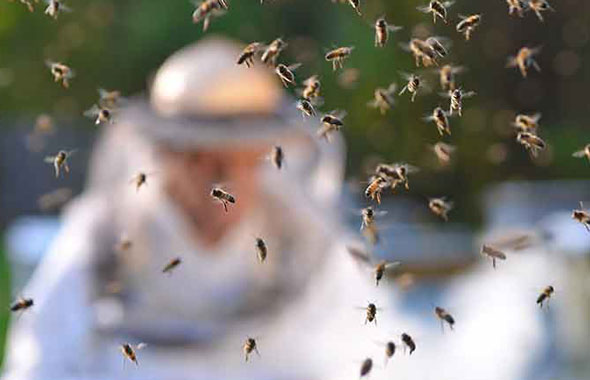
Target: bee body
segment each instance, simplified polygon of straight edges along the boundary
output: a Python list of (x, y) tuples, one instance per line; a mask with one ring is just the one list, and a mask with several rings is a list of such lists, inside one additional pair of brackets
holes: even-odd
[(538, 72), (542, 71), (536, 60), (535, 62), (534, 56), (540, 52), (540, 48), (536, 48), (522, 47), (514, 57), (509, 57), (507, 67), (517, 67), (519, 70), (523, 78), (527, 78), (528, 70), (531, 66)]
[(177, 267), (182, 263), (182, 259), (180, 257), (176, 257), (169, 261), (162, 270), (162, 273), (170, 273)]
[(276, 66), (277, 59), (281, 52), (287, 47), (287, 43), (286, 43), (280, 38), (276, 38), (278, 39), (273, 40), (264, 51), (261, 57), (261, 61), (266, 64), (270, 66)]
[(313, 75), (305, 80), (303, 83), (305, 87), (302, 92), (303, 99), (310, 101), (315, 98), (319, 97), (320, 94), (321, 84), (317, 75)]
[(383, 47), (388, 43), (389, 37), (390, 32), (394, 32), (402, 29), (402, 27), (394, 26), (388, 24), (384, 17), (380, 17), (382, 18), (377, 19), (375, 23), (375, 47)]
[(361, 378), (369, 374), (372, 368), (373, 364), (373, 362), (371, 358), (366, 358), (361, 365), (360, 372), (360, 376)]
[(527, 9), (527, 5), (524, 0), (506, 0), (506, 2), (509, 8), (508, 12), (510, 16), (511, 15), (515, 14), (519, 17), (523, 17), (525, 9)]
[(369, 303), (366, 309), (366, 313), (365, 324), (370, 323), (374, 321), (376, 326), (377, 322), (376, 316), (377, 312), (377, 308), (375, 304), (373, 303)]
[(247, 362), (252, 352), (256, 352), (259, 356), (259, 353), (257, 347), (257, 343), (255, 339), (253, 338), (248, 337), (245, 342), (243, 346), (243, 350), (245, 357), (245, 361)]
[(411, 101), (414, 102), (416, 96), (421, 85), (421, 79), (419, 76), (415, 75), (411, 75), (408, 77), (408, 81), (407, 83), (402, 89), (399, 94), (400, 95), (407, 91), (407, 92), (411, 94)]
[(496, 267), (496, 260), (506, 260), (506, 254), (503, 252), (489, 245), (483, 244), (481, 250), (481, 254), (488, 257), (492, 259), (493, 268), (495, 269)]
[(385, 350), (386, 358), (388, 359), (394, 356), (396, 350), (396, 346), (394, 342), (392, 341), (388, 341), (385, 346)]
[(443, 142), (437, 142), (432, 148), (438, 160), (441, 165), (446, 165), (450, 163), (451, 157), (452, 154), (455, 149), (455, 147), (450, 145)]
[(517, 142), (524, 146), (530, 153), (533, 157), (537, 156), (539, 151), (545, 149), (546, 143), (538, 136), (534, 133), (530, 132), (519, 132), (517, 135)]
[(590, 232), (590, 213), (585, 210), (584, 210), (582, 202), (580, 202), (580, 209), (572, 211), (572, 218), (582, 224), (586, 229), (586, 230)]
[(444, 198), (431, 198), (428, 205), (431, 211), (436, 215), (440, 217), (445, 221), (448, 221), (448, 213), (452, 208), (453, 206), (451, 202), (447, 202)]
[(203, 31), (205, 32), (208, 28), (210, 23), (211, 17), (215, 16), (219, 16), (223, 14), (224, 10), (230, 9), (227, 3), (225, 0), (205, 0), (200, 4), (199, 4), (192, 14), (192, 19), (195, 24), (203, 21)]
[(295, 76), (293, 72), (296, 69), (301, 65), (299, 64), (295, 64), (288, 66), (282, 64), (278, 64), (275, 69), (276, 74), (278, 75), (282, 82), (285, 87), (289, 87), (289, 85), (295, 85)]
[(69, 88), (69, 81), (74, 77), (74, 73), (72, 69), (68, 66), (64, 64), (57, 62), (53, 62), (47, 61), (46, 64), (49, 68), (54, 78), (54, 82), (61, 82), (64, 88)]
[(278, 146), (274, 146), (271, 152), (271, 156), (270, 157), (271, 161), (276, 168), (280, 170), (282, 168), (284, 160), (284, 152), (282, 148), (283, 147), (276, 145)]
[(210, 195), (215, 199), (221, 202), (223, 205), (225, 212), (228, 212), (228, 203), (235, 204), (236, 200), (234, 196), (222, 189), (216, 187), (211, 190)]
[(303, 116), (306, 117), (312, 117), (316, 115), (316, 112), (314, 107), (312, 103), (306, 99), (300, 99), (297, 103), (296, 108), (300, 111), (301, 111)]
[(447, 23), (447, 12), (448, 14), (447, 8), (453, 4), (453, 1), (444, 2), (437, 0), (431, 0), (427, 6), (416, 8), (420, 11), (424, 13), (432, 13), (433, 17), (433, 22), (436, 23), (438, 17), (442, 19), (445, 24)]
[(345, 59), (349, 57), (354, 47), (342, 47), (329, 51), (325, 56), (325, 60), (332, 62), (334, 72), (339, 68), (343, 69), (343, 63)]
[(267, 254), (267, 246), (263, 239), (259, 238), (256, 238), (256, 252), (258, 260), (262, 263), (266, 260)]
[(547, 0), (529, 0), (528, 3), (528, 8), (532, 10), (536, 15), (538, 17), (539, 21), (544, 22), (544, 19), (542, 15), (542, 12), (550, 10), (554, 11), (554, 9), (552, 8)]
[(10, 311), (14, 312), (27, 310), (28, 309), (34, 305), (34, 303), (33, 299), (27, 298), (21, 298), (11, 304), (10, 309)]
[(396, 83), (392, 83), (387, 89), (383, 88), (377, 88), (374, 92), (374, 99), (367, 104), (371, 107), (380, 109), (381, 114), (385, 114), (388, 110), (392, 108), (395, 104), (394, 95), (396, 91)]
[(554, 287), (550, 285), (545, 288), (537, 298), (536, 302), (542, 309), (544, 301), (547, 301), (547, 305), (549, 301), (554, 292)]
[(535, 132), (539, 125), (539, 121), (541, 117), (541, 113), (536, 113), (538, 114), (530, 115), (520, 114), (516, 116), (513, 125), (521, 131), (526, 132)]
[(136, 349), (138, 350), (142, 349), (146, 344), (145, 343), (141, 343), (134, 347), (130, 344), (129, 343), (125, 343), (120, 346), (120, 349), (123, 355), (137, 366), (139, 365), (138, 362), (137, 358)]
[(253, 42), (246, 46), (238, 58), (237, 63), (239, 65), (244, 64), (248, 67), (252, 67), (254, 64), (254, 58), (256, 54), (260, 51), (261, 45), (259, 42)]
[(583, 149), (572, 154), (573, 157), (581, 158), (586, 157), (589, 161), (590, 159), (590, 144), (586, 144)]
[(452, 331), (455, 321), (451, 314), (449, 314), (446, 310), (442, 308), (437, 306), (434, 311), (437, 318), (439, 318), (441, 322), (441, 326), (444, 330), (444, 322), (448, 322), (447, 323)]
[(475, 14), (477, 15), (473, 15), (466, 17), (462, 18), (462, 20), (456, 25), (456, 29), (459, 33), (463, 34), (466, 40), (470, 40), (472, 33), (481, 22), (481, 15)]
[(401, 338), (402, 341), (404, 345), (404, 347), (407, 347), (410, 351), (410, 355), (415, 351), (416, 347), (416, 345), (414, 341), (411, 336), (406, 333), (402, 333)]
[(325, 115), (321, 118), (322, 127), (318, 131), (318, 135), (320, 138), (324, 138), (329, 141), (330, 134), (341, 129), (344, 125), (343, 121), (344, 113), (340, 111), (336, 111)]
[(381, 199), (381, 194), (383, 190), (387, 185), (387, 181), (383, 177), (379, 176), (374, 176), (371, 180), (364, 193), (365, 197), (375, 201), (380, 205)]

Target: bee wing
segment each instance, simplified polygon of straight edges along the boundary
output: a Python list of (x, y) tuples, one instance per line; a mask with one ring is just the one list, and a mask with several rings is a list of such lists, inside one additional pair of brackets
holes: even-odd
[(409, 52), (411, 51), (410, 47), (410, 43), (405, 43), (401, 42), (397, 45), (399, 45), (401, 49), (407, 52)]
[(95, 103), (91, 108), (85, 111), (84, 110), (83, 116), (91, 118), (95, 117), (100, 113), (100, 109)]
[(55, 158), (55, 156), (47, 156), (44, 158), (44, 162), (46, 163), (50, 163), (52, 164), (54, 162)]
[(147, 347), (147, 343), (144, 343), (143, 342), (139, 343), (139, 344), (135, 346), (136, 350), (140, 350), (146, 347)]
[(575, 152), (571, 155), (574, 157), (581, 158), (581, 157), (585, 157), (585, 150), (582, 150)]
[(408, 173), (415, 173), (420, 171), (421, 170), (417, 167), (409, 164), (402, 164), (405, 166)]
[(66, 156), (68, 156), (68, 157), (72, 155), (78, 151), (78, 149), (72, 149), (74, 150), (66, 151)]
[(452, 92), (450, 91), (446, 92), (439, 92), (439, 95), (444, 98), (451, 98), (452, 96)]
[(387, 89), (387, 92), (390, 94), (395, 94), (395, 93), (397, 89), (397, 84), (395, 83), (391, 83)]
[(388, 25), (387, 29), (392, 32), (396, 32), (403, 29), (403, 26), (399, 26), (395, 25), (391, 24), (393, 25)]
[(426, 115), (421, 118), (423, 121), (430, 122), (436, 119), (434, 117), (432, 114), (427, 114), (429, 115)]
[(442, 3), (445, 8), (448, 8), (452, 6), (455, 2), (456, 1), (447, 1)]
[(347, 112), (344, 110), (333, 110), (329, 112), (329, 114), (337, 118), (342, 120), (343, 119), (347, 116)]
[(295, 63), (293, 64), (292, 64), (286, 67), (291, 71), (293, 71), (300, 67), (303, 64), (299, 63)]
[(399, 71), (400, 76), (406, 80), (410, 81), (409, 80), (413, 77), (413, 74), (401, 71)]
[(397, 261), (393, 262), (389, 262), (385, 264), (385, 269), (392, 269), (397, 267), (401, 265), (401, 262)]
[(462, 97), (465, 98), (467, 98), (475, 96), (477, 93), (474, 91), (470, 91), (462, 93)]
[(431, 11), (431, 9), (429, 5), (425, 5), (427, 6), (420, 6), (416, 7), (417, 10), (423, 13), (430, 13)]
[(542, 116), (542, 114), (540, 113), (536, 113), (533, 115), (531, 115), (531, 120), (532, 118), (535, 123), (537, 123), (539, 121)]
[(367, 106), (373, 108), (377, 108), (379, 106), (379, 102), (376, 100), (374, 99), (372, 100), (368, 102), (367, 101)]
[(515, 56), (511, 56), (507, 57), (505, 68), (512, 68), (517, 66), (518, 64), (517, 57)]

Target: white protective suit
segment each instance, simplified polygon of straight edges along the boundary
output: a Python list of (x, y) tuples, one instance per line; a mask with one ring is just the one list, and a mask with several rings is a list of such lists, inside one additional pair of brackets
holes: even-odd
[[(358, 264), (344, 247), (347, 239), (334, 213), (343, 171), (343, 151), (338, 139), (331, 144), (304, 143), (285, 144), (286, 170), (279, 172), (263, 161), (261, 186), (266, 202), (227, 235), (214, 252), (207, 251), (189, 239), (182, 216), (159, 187), (157, 174), (148, 179), (148, 184), (138, 192), (127, 182), (138, 169), (159, 170), (153, 143), (124, 122), (105, 132), (94, 154), (87, 191), (68, 207), (59, 236), (22, 294), (35, 300), (32, 310), (12, 322), (3, 380), (226, 379), (280, 379), (307, 380), (358, 379), (361, 362), (368, 357), (375, 359), (371, 378), (497, 380), (522, 379), (527, 370), (529, 351), (541, 342), (541, 319), (533, 303), (517, 290), (522, 284), (520, 279), (538, 275), (540, 264), (518, 265), (518, 256), (501, 270), (493, 271), (486, 265), (448, 284), (446, 305), (461, 303), (454, 315), (457, 321), (455, 332), (442, 334), (429, 308), (418, 318), (406, 312), (407, 297), (388, 286), (386, 281), (376, 288), (372, 272)], [(118, 346), (124, 342), (149, 344), (138, 353), (137, 368), (123, 357)], [(270, 254), (264, 265), (255, 260), (254, 236), (266, 236)], [(245, 363), (241, 346), (249, 335), (257, 339), (260, 353)], [(366, 324), (362, 307), (373, 301), (380, 307), (377, 316), (378, 325)], [(404, 354), (399, 341), (400, 332), (410, 333), (418, 347), (412, 355)], [(133, 243), (131, 250), (118, 255), (113, 248), (124, 230)], [(165, 263), (178, 254), (184, 261), (170, 277), (160, 272)], [(399, 347), (389, 364), (384, 367), (384, 342), (393, 338)], [(114, 281), (122, 286), (116, 294), (107, 290)]]

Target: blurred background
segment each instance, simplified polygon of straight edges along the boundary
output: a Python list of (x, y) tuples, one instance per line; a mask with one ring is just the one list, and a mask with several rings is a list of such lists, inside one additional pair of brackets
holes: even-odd
[[(551, 2), (557, 12), (546, 12), (543, 24), (530, 11), (522, 18), (509, 15), (505, 1), (458, 1), (452, 6), (448, 25), (416, 10), (422, 2), (411, 0), (363, 0), (361, 18), (348, 5), (325, 0), (266, 0), (262, 7), (257, 0), (231, 1), (231, 12), (214, 19), (207, 34), (222, 34), (246, 43), (283, 37), (290, 45), (280, 58), (284, 63), (302, 62), (296, 73), (299, 80), (318, 73), (322, 81), (323, 110), (344, 109), (348, 114), (343, 132), (347, 142), (347, 183), (343, 196), (343, 218), (358, 231), (358, 217), (349, 211), (364, 206), (361, 191), (369, 169), (377, 162), (407, 162), (422, 169), (410, 178), (412, 191), (386, 195), (382, 209), (390, 211), (385, 219), (385, 243), (376, 248), (385, 257), (392, 252), (428, 251), (423, 260), (430, 262), (431, 255), (448, 256), (451, 264), (457, 250), (469, 252), (472, 261), (486, 238), (516, 231), (533, 234), (563, 281), (557, 289), (549, 325), (553, 332), (554, 348), (543, 363), (563, 378), (588, 378), (590, 371), (590, 235), (569, 216), (580, 200), (590, 200), (589, 161), (571, 156), (590, 142), (587, 120), (590, 80), (589, 51), (590, 27), (590, 2), (583, 0), (562, 0)], [(127, 95), (148, 92), (151, 77), (165, 58), (178, 49), (203, 37), (202, 26), (191, 23), (193, 5), (187, 0), (147, 1), (119, 0), (73, 0), (67, 3), (73, 12), (61, 14), (56, 22), (43, 14), (41, 3), (32, 14), (19, 1), (0, 1), (0, 248), (0, 303), (8, 305), (22, 287), (60, 225), (57, 217), (62, 203), (83, 190), (87, 159), (98, 128), (81, 114), (97, 101), (97, 88), (116, 89)], [(447, 61), (468, 69), (457, 77), (463, 89), (477, 91), (477, 96), (465, 100), (464, 117), (451, 119), (452, 136), (442, 139), (458, 147), (452, 165), (442, 168), (427, 146), (441, 140), (434, 126), (421, 119), (438, 105), (447, 107), (448, 100), (439, 96), (437, 72), (420, 69), (432, 90), (411, 103), (408, 96), (397, 97), (396, 107), (384, 116), (367, 106), (376, 87), (386, 87), (393, 82), (404, 85), (400, 72), (416, 72), (413, 57), (399, 46), (414, 37), (445, 36), (453, 41)], [(535, 160), (516, 142), (512, 121), (517, 113), (542, 113), (539, 134), (549, 145)], [(532, 71), (525, 81), (515, 69), (505, 69), (506, 59), (523, 46), (543, 48), (537, 57), (542, 73)], [(42, 160), (60, 149), (78, 149), (71, 161), (71, 174), (56, 181), (52, 167)], [(403, 26), (382, 50), (375, 48), (373, 22), (384, 14), (390, 23)], [(67, 63), (77, 72), (68, 91), (53, 82), (45, 60)], [(446, 225), (430, 214), (424, 200), (433, 196), (446, 196), (456, 204)], [(483, 20), (468, 43), (454, 30), (458, 14), (483, 13)], [(326, 50), (338, 46), (355, 46), (343, 70), (333, 74), (331, 65), (323, 59)], [(6, 307), (0, 308), (0, 341), (4, 338), (9, 313)], [(54, 193), (54, 204), (38, 203), (41, 196)], [(543, 286), (557, 279), (538, 279)]]

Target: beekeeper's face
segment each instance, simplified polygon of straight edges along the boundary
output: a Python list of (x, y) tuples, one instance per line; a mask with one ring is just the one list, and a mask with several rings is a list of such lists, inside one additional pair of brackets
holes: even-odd
[[(167, 193), (185, 214), (189, 222), (191, 231), (199, 242), (208, 246), (214, 246), (222, 239), (225, 233), (229, 231), (252, 209), (259, 206), (258, 168), (265, 150), (249, 149), (247, 150), (204, 150), (196, 152), (179, 152), (164, 150), (163, 155), (164, 186)], [(237, 203), (228, 205), (228, 213), (224, 212), (222, 204), (211, 197), (210, 192), (213, 186), (218, 186), (235, 196)]]

